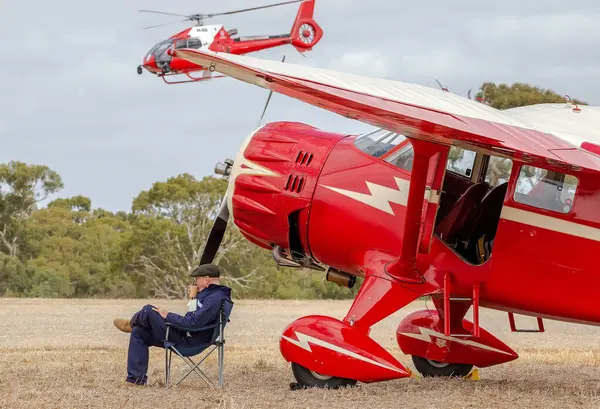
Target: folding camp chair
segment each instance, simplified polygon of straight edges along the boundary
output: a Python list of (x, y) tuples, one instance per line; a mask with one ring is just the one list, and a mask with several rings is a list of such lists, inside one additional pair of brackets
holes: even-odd
[[(234, 303), (223, 299), (219, 312), (219, 317), (216, 324), (200, 328), (191, 328), (181, 327), (167, 323), (167, 327), (164, 344), (165, 350), (165, 364), (166, 386), (168, 389), (171, 372), (171, 359), (173, 351), (185, 361), (191, 368), (175, 385), (177, 385), (187, 377), (190, 373), (194, 372), (210, 386), (214, 387), (214, 384), (199, 367), (202, 362), (216, 349), (218, 349), (218, 363), (219, 377), (218, 384), (219, 388), (223, 388), (224, 350), (224, 329), (229, 319)], [(212, 330), (212, 337), (210, 342), (196, 345), (178, 345), (168, 340), (169, 336), (169, 332), (171, 328), (181, 331), (186, 331), (191, 333), (195, 333)], [(190, 358), (202, 353), (210, 347), (212, 347), (204, 357), (197, 363)]]

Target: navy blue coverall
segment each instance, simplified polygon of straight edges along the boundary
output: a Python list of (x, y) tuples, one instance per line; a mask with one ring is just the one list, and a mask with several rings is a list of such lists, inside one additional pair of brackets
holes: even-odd
[[(147, 305), (133, 315), (130, 321), (132, 331), (129, 344), (127, 368), (128, 374), (125, 381), (138, 384), (146, 384), (149, 356), (149, 347), (153, 346), (163, 348), (166, 332), (166, 323), (171, 323), (178, 326), (193, 328), (199, 328), (217, 323), (220, 305), (223, 299), (231, 300), (231, 288), (221, 285), (211, 284), (196, 295), (196, 310), (188, 312), (183, 316), (169, 311), (165, 320), (158, 312), (154, 311), (152, 305)], [(169, 341), (178, 344), (196, 345), (210, 342), (212, 335), (212, 330), (196, 333), (189, 336), (183, 331), (173, 329), (169, 330)]]

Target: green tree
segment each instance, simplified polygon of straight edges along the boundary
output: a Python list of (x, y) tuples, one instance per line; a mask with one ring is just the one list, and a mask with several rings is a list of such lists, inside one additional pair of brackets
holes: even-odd
[(24, 222), (37, 207), (39, 203), (45, 200), (52, 194), (62, 189), (63, 183), (60, 175), (46, 166), (38, 165), (27, 165), (26, 163), (13, 161), (7, 164), (0, 164), (0, 242), (2, 251), (14, 257), (17, 255)]
[[(142, 192), (134, 199), (132, 207), (133, 219), (132, 234), (126, 243), (124, 259), (130, 260), (128, 268), (144, 278), (143, 284), (157, 296), (169, 298), (184, 298), (190, 283), (189, 273), (199, 264), (204, 246), (227, 187), (226, 180), (210, 177), (206, 177), (199, 181), (189, 174), (183, 174), (169, 179), (165, 182), (157, 182), (147, 191)], [(247, 269), (248, 254), (253, 250), (236, 229), (231, 226), (226, 233), (214, 262), (222, 266), (227, 274), (224, 280), (246, 286), (250, 277), (255, 276), (260, 268), (244, 273)]]
[[(552, 90), (544, 89), (524, 83), (516, 82), (511, 85), (503, 84), (498, 85), (492, 82), (484, 82), (481, 86), (476, 96), (492, 107), (499, 109), (504, 109), (544, 103), (561, 103), (566, 101), (565, 95), (561, 95)], [(587, 103), (573, 98), (573, 102), (579, 105), (587, 105)]]
[[(76, 211), (60, 206), (52, 206), (34, 212), (28, 219), (26, 226), (29, 259), (27, 265), (33, 267), (38, 274), (33, 276), (31, 286), (26, 292), (31, 295), (69, 297), (85, 297), (107, 295), (114, 292), (116, 286), (126, 281), (117, 261), (119, 256), (122, 240), (129, 229), (126, 223), (119, 218), (105, 216), (100, 218), (84, 211)], [(55, 283), (50, 286), (44, 282)]]
[(69, 209), (75, 211), (81, 211), (90, 212), (92, 208), (91, 201), (89, 198), (82, 196), (76, 196), (68, 199), (62, 198), (56, 199), (48, 204), (48, 208), (55, 207), (61, 207)]

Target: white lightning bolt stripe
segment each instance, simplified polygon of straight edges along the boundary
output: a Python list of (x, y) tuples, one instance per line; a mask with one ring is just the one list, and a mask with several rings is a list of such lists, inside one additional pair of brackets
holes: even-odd
[[(390, 214), (395, 215), (390, 204), (395, 203), (406, 207), (407, 203), (410, 185), (410, 181), (397, 177), (393, 177), (399, 189), (391, 188), (367, 181), (365, 182), (370, 193), (371, 194), (367, 194), (320, 184), (321, 186), (380, 210)], [(438, 203), (439, 199), (438, 192), (427, 187), (425, 193), (425, 199), (433, 203)]]
[[(274, 176), (276, 177), (281, 176), (276, 172), (272, 171), (272, 170), (265, 167), (259, 165), (245, 158), (244, 158), (236, 175), (236, 177), (240, 175), (246, 175), (269, 176)], [(248, 166), (245, 168), (241, 167), (241, 165)]]
[(443, 334), (432, 330), (428, 328), (420, 327), (419, 326), (420, 334), (403, 332), (398, 334), (421, 340), (429, 343), (433, 342), (432, 336), (454, 342), (494, 352), (510, 355), (512, 355), (512, 353), (497, 349), (484, 344), (469, 340), (465, 339), (458, 338), (450, 336), (446, 336)]
[(405, 373), (409, 371), (386, 365), (356, 353), (314, 337), (294, 331), (295, 334), (298, 339), (297, 341), (284, 335), (280, 336), (287, 341), (309, 352), (312, 352), (309, 342), (314, 345), (320, 346), (336, 352), (356, 359), (365, 362), (390, 370), (401, 373)]

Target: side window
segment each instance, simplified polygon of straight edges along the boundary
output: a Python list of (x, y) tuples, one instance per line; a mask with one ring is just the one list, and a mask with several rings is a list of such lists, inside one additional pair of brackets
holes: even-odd
[(486, 171), (485, 181), (492, 187), (508, 182), (511, 172), (513, 164), (512, 160), (505, 158), (490, 156)]
[(411, 143), (409, 141), (406, 146), (402, 147), (396, 152), (391, 155), (385, 159), (387, 162), (397, 167), (410, 172), (412, 168), (414, 157), (414, 151)]
[(448, 158), (446, 169), (453, 172), (466, 177), (470, 178), (472, 174), (475, 161), (476, 154), (475, 152), (452, 146), (449, 153)]
[(571, 175), (567, 175), (563, 173), (530, 166), (523, 166), (520, 171), (514, 196), (514, 201), (542, 209), (559, 212), (565, 214), (570, 213), (578, 184), (578, 179)]

